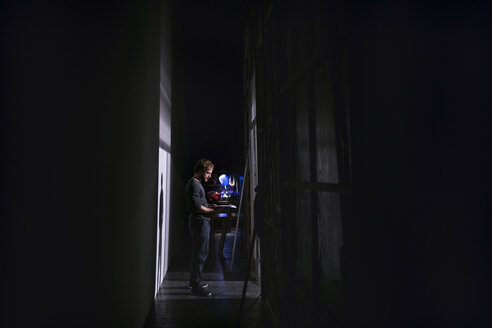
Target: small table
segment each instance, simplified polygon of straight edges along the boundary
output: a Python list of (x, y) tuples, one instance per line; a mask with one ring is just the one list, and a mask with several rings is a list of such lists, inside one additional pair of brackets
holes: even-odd
[[(219, 244), (219, 251), (223, 256), (223, 250), (225, 242), (227, 230), (231, 221), (236, 221), (238, 214), (235, 212), (231, 213), (231, 209), (228, 208), (223, 212), (216, 213), (211, 216), (210, 242), (209, 246), (210, 248), (209, 255), (209, 259), (211, 256), (214, 260), (216, 256), (215, 245), (215, 225), (216, 221), (225, 221), (226, 225), (222, 231), (221, 238)], [(244, 217), (244, 214), (241, 214), (241, 217)]]

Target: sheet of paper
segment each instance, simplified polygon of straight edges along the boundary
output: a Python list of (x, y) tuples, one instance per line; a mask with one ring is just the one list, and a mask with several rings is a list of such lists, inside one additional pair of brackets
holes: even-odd
[(228, 205), (218, 205), (218, 207), (226, 207), (235, 208), (233, 209), (237, 208), (235, 205), (231, 204), (226, 204)]

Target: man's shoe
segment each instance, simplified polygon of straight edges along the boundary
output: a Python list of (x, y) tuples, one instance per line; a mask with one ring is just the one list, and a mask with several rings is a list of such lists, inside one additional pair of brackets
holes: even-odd
[[(208, 287), (208, 283), (205, 283), (201, 285), (200, 288), (207, 288)], [(190, 289), (192, 289), (192, 286), (187, 287)]]
[(191, 290), (191, 293), (197, 296), (203, 296), (207, 297), (212, 295), (211, 292), (204, 288), (201, 288), (197, 290)]

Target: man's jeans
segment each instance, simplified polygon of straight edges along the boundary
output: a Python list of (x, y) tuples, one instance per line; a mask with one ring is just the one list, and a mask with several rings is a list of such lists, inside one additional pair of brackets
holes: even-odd
[(209, 220), (205, 219), (201, 219), (191, 218), (189, 221), (189, 229), (192, 239), (192, 247), (190, 280), (190, 284), (193, 290), (199, 289), (202, 284), (202, 280), (201, 275), (203, 268), (205, 262), (207, 258), (209, 249), (209, 243), (210, 227)]

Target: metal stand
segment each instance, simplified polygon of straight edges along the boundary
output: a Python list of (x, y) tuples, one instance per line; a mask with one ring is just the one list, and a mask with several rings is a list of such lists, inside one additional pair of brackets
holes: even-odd
[[(255, 224), (253, 231), (252, 241), (251, 241), (249, 258), (246, 272), (246, 276), (244, 282), (241, 301), (240, 306), (237, 323), (237, 327), (239, 328), (240, 326), (241, 321), (242, 317), (242, 310), (243, 308), (246, 295), (247, 288), (251, 267), (251, 263), (253, 255), (254, 250), (254, 246), (256, 235), (256, 226)], [(261, 293), (246, 312), (245, 313), (252, 307), (261, 296)]]
[(246, 176), (248, 164), (248, 158), (246, 158), (244, 173), (243, 178), (244, 176), (243, 184), (241, 188), (241, 194), (240, 201), (237, 213), (236, 221), (236, 225), (234, 237), (234, 241), (233, 246), (231, 263), (230, 267), (230, 271), (232, 271), (234, 260), (235, 251), (236, 245), (237, 235), (240, 217), (241, 207), (243, 200), (244, 188), (246, 181)]

